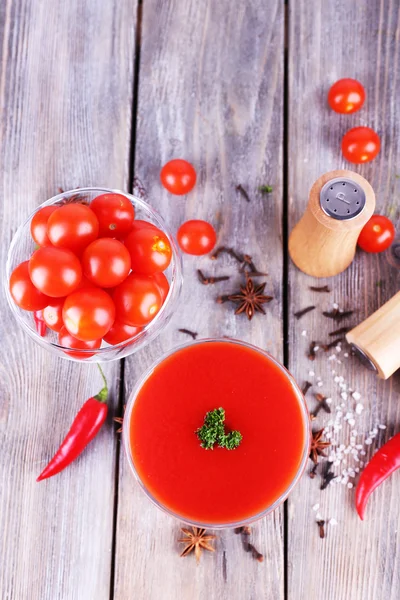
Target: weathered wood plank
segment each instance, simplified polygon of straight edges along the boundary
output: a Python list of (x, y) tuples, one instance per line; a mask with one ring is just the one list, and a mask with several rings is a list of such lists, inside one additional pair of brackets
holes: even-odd
[[(19, 223), (41, 202), (56, 192), (58, 185), (65, 189), (86, 185), (127, 186), (131, 114), (136, 0), (103, 3), (81, 1), (40, 3), (5, 0), (0, 7), (0, 53), (1, 155), (0, 220), (1, 234), (0, 261), (2, 278), (9, 242)], [(111, 418), (85, 455), (63, 473), (47, 482), (36, 484), (35, 479), (55, 450), (84, 399), (97, 392), (101, 382), (94, 365), (82, 366), (55, 358), (35, 345), (17, 326), (2, 294), (0, 301), (2, 319), (0, 361), (1, 376), (0, 399), (0, 556), (0, 595), (2, 599), (109, 598), (114, 496), (116, 442)], [(118, 362), (107, 367), (113, 401), (118, 393)]]
[[(224, 258), (216, 264), (205, 258), (184, 257), (185, 284), (179, 313), (159, 340), (127, 361), (126, 388), (128, 393), (143, 370), (163, 351), (188, 339), (177, 332), (178, 327), (194, 328), (202, 336), (228, 335), (250, 341), (269, 350), (282, 359), (282, 270), (281, 225), (282, 197), (283, 33), (283, 3), (273, 0), (266, 3), (256, 0), (238, 5), (226, 1), (207, 3), (194, 1), (162, 3), (148, 0), (143, 5), (142, 40), (135, 172), (148, 188), (150, 199), (174, 229), (187, 218), (206, 218), (219, 227), (219, 241), (253, 254), (256, 265), (269, 273), (267, 288), (275, 297), (266, 317), (255, 318), (250, 325), (244, 318), (234, 317), (228, 306), (216, 306), (215, 295), (235, 285), (237, 267)], [(283, 509), (256, 525), (254, 535), (266, 557), (262, 565), (243, 552), (239, 538), (231, 530), (218, 535), (216, 556), (204, 556), (198, 568), (193, 556), (180, 560), (178, 546), (179, 524), (153, 507), (133, 480), (126, 460), (121, 460), (117, 532), (115, 598), (144, 597), (148, 600), (184, 598), (263, 598), (276, 600), (283, 597)], [(198, 172), (198, 183), (194, 191), (184, 198), (174, 197), (162, 190), (159, 181), (160, 166), (173, 157), (183, 157), (194, 162)], [(206, 272), (226, 271), (234, 275), (233, 281), (218, 288), (200, 286), (194, 270), (200, 267)], [(252, 198), (249, 204), (234, 190), (238, 182), (244, 186)], [(261, 196), (256, 190), (259, 184), (273, 184), (273, 195)]]
[[(396, 175), (400, 156), (400, 139), (396, 111), (400, 89), (399, 57), (400, 53), (400, 14), (398, 1), (384, 0), (362, 3), (355, 1), (318, 3), (302, 0), (290, 3), (289, 58), (289, 176), (290, 226), (294, 225), (304, 211), (310, 186), (324, 172), (337, 168), (353, 168), (341, 158), (340, 141), (345, 131), (360, 124), (374, 127), (382, 137), (381, 155), (370, 165), (352, 167), (369, 180), (377, 195), (377, 212), (397, 216), (399, 185)], [(366, 600), (377, 598), (393, 599), (398, 597), (400, 586), (397, 550), (400, 542), (398, 502), (400, 479), (396, 476), (375, 494), (368, 507), (367, 522), (360, 523), (354, 508), (354, 488), (332, 483), (326, 491), (319, 491), (320, 479), (309, 479), (306, 475), (289, 501), (288, 560), (288, 597), (292, 600), (307, 598), (323, 598), (327, 600)], [(342, 375), (345, 383), (361, 394), (365, 410), (352, 427), (342, 420), (343, 429), (334, 437), (347, 446), (354, 428), (358, 431), (357, 443), (362, 443), (377, 423), (387, 424), (387, 430), (380, 430), (363, 459), (368, 459), (374, 449), (399, 430), (399, 405), (400, 379), (398, 374), (386, 382), (378, 382), (374, 375), (362, 369), (355, 357), (344, 358), (345, 347), (338, 356), (342, 365), (319, 352), (314, 363), (305, 357), (311, 339), (326, 341), (337, 323), (323, 318), (320, 312), (336, 302), (342, 307), (357, 309), (353, 319), (339, 325), (359, 323), (399, 290), (399, 272), (389, 266), (386, 255), (367, 255), (359, 252), (349, 270), (334, 279), (315, 281), (290, 266), (290, 368), (299, 381), (321, 377), (324, 385), (313, 389), (332, 397), (332, 412), (337, 404), (344, 403), (343, 415), (357, 403), (353, 398), (344, 399), (334, 377)], [(367, 98), (364, 108), (354, 115), (340, 116), (329, 110), (326, 103), (326, 95), (331, 83), (342, 77), (356, 77), (366, 86)], [(317, 511), (325, 521), (334, 518), (339, 522), (336, 527), (328, 525), (326, 539), (320, 540), (315, 522)], [(292, 317), (293, 311), (311, 304), (318, 307), (297, 323)], [(334, 290), (329, 294), (313, 294), (307, 286), (327, 284)], [(325, 425), (331, 416), (320, 412), (314, 428)], [(311, 409), (315, 408), (311, 390), (308, 396)], [(350, 453), (347, 466), (357, 466)], [(318, 503), (320, 507), (315, 513), (311, 508)], [(309, 369), (315, 372), (315, 378), (309, 376)], [(344, 467), (335, 466), (337, 474)]]

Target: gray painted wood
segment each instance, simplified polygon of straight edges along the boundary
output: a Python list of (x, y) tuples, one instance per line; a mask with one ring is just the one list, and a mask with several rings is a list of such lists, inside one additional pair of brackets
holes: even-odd
[[(289, 122), (289, 196), (290, 226), (294, 225), (304, 211), (310, 186), (324, 172), (337, 168), (353, 168), (340, 157), (340, 138), (349, 128), (359, 125), (369, 125), (381, 134), (382, 148), (380, 156), (369, 165), (352, 167), (369, 180), (377, 195), (377, 211), (398, 219), (399, 181), (396, 177), (400, 153), (397, 109), (400, 90), (399, 56), (400, 52), (400, 15), (398, 2), (387, 0), (367, 2), (311, 2), (302, 0), (290, 3), (289, 64), (290, 117)], [(400, 479), (395, 474), (370, 500), (364, 524), (359, 520), (354, 509), (354, 490), (340, 484), (333, 484), (325, 491), (319, 491), (320, 480), (304, 477), (289, 502), (288, 547), (288, 597), (292, 600), (321, 597), (327, 600), (366, 600), (381, 598), (393, 600), (399, 596), (400, 582), (397, 550), (400, 542), (398, 499), (400, 491)], [(400, 379), (399, 373), (386, 382), (381, 382), (361, 367), (354, 357), (344, 358), (345, 349), (340, 353), (341, 365), (322, 356), (311, 362), (305, 356), (311, 339), (326, 341), (336, 324), (321, 316), (321, 311), (335, 302), (345, 308), (356, 308), (356, 314), (347, 324), (355, 324), (373, 312), (399, 289), (400, 273), (389, 266), (386, 255), (367, 255), (358, 251), (355, 261), (345, 273), (330, 280), (312, 280), (290, 265), (290, 331), (289, 340), (290, 368), (299, 381), (310, 378), (309, 369), (325, 383), (317, 390), (332, 397), (332, 408), (342, 400), (332, 374), (332, 369), (361, 394), (365, 410), (354, 426), (363, 435), (378, 423), (387, 424), (387, 430), (380, 430), (366, 457), (399, 429), (400, 415), (399, 403)], [(331, 83), (342, 77), (355, 77), (365, 84), (368, 99), (361, 111), (352, 115), (340, 116), (328, 110), (326, 96)], [(316, 512), (324, 519), (336, 518), (337, 527), (328, 525), (326, 539), (320, 540), (315, 522)], [(292, 312), (314, 303), (319, 308), (299, 321), (293, 319)], [(332, 294), (316, 294), (309, 291), (309, 285), (326, 283), (333, 288)], [(340, 442), (350, 442), (349, 428), (344, 422)], [(326, 424), (330, 416), (321, 413), (314, 428)], [(311, 409), (315, 407), (311, 390), (308, 396)], [(318, 511), (311, 510), (315, 503), (321, 504)], [(307, 330), (307, 338), (300, 334)]]
[[(128, 393), (143, 370), (164, 351), (188, 339), (176, 331), (181, 326), (194, 329), (202, 336), (230, 336), (253, 342), (282, 359), (282, 253), (281, 230), (282, 195), (283, 39), (283, 3), (271, 0), (266, 4), (257, 0), (235, 5), (227, 1), (208, 3), (194, 1), (162, 3), (145, 0), (143, 12), (135, 173), (148, 188), (151, 203), (158, 208), (173, 229), (188, 218), (207, 218), (219, 228), (219, 243), (232, 245), (253, 255), (257, 268), (268, 270), (267, 288), (276, 298), (267, 308), (267, 317), (258, 316), (250, 323), (234, 315), (227, 305), (217, 306), (214, 300), (219, 291), (237, 287), (236, 267), (225, 258), (216, 264), (208, 258), (184, 257), (185, 282), (180, 310), (163, 335), (147, 349), (127, 360), (125, 388)], [(262, 565), (243, 552), (239, 538), (231, 530), (217, 535), (217, 554), (204, 556), (197, 567), (193, 556), (179, 559), (179, 523), (166, 516), (149, 503), (132, 476), (125, 458), (121, 460), (116, 540), (115, 598), (119, 600), (135, 596), (149, 600), (184, 598), (262, 598), (276, 600), (283, 597), (283, 508), (254, 526), (254, 539), (266, 558)], [(160, 167), (173, 157), (183, 157), (193, 162), (198, 172), (197, 187), (186, 197), (174, 197), (162, 190), (159, 181)], [(195, 268), (233, 274), (233, 280), (217, 288), (202, 286), (197, 280)], [(239, 182), (247, 189), (252, 201), (248, 204), (234, 189)], [(262, 183), (274, 185), (273, 195), (261, 196), (256, 190)]]
[[(40, 203), (55, 193), (59, 185), (66, 189), (86, 184), (125, 188), (128, 178), (128, 168), (136, 2), (132, 0), (106, 3), (90, 2), (33, 2), (5, 0), (0, 6), (0, 103), (1, 107), (0, 216), (1, 238), (0, 255), (1, 275), (3, 279), (7, 248), (18, 225)], [(82, 366), (55, 358), (34, 344), (16, 325), (2, 293), (0, 300), (2, 320), (0, 358), (0, 557), (0, 598), (5, 599), (109, 599), (113, 518), (116, 443), (111, 415), (105, 427), (83, 456), (61, 474), (47, 482), (36, 483), (35, 479), (57, 448), (81, 404), (102, 386), (95, 365)], [(111, 388), (112, 406), (118, 393), (118, 362), (106, 368)]]

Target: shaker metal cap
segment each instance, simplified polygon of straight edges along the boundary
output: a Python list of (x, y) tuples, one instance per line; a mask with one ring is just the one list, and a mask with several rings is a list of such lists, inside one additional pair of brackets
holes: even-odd
[(365, 193), (361, 186), (353, 180), (345, 178), (334, 178), (327, 182), (320, 191), (320, 205), (322, 209), (328, 216), (338, 220), (347, 220), (352, 219), (359, 215), (364, 209), (366, 202), (366, 198)]

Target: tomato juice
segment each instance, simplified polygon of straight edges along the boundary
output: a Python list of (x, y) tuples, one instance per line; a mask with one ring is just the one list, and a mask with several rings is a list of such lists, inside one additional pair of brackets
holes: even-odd
[[(303, 470), (308, 455), (310, 434), (309, 418), (302, 394), (287, 371), (265, 352), (241, 342), (225, 340), (206, 340), (192, 343), (172, 352), (151, 369), (134, 391), (127, 409), (124, 424), (124, 440), (129, 459), (136, 475), (150, 498), (168, 512), (189, 523), (219, 527), (232, 526), (253, 520), (269, 512), (285, 497)], [(225, 410), (225, 431), (239, 430), (243, 437), (239, 447), (231, 450), (216, 446), (212, 449), (203, 449), (195, 431), (203, 425), (206, 412), (221, 407)]]

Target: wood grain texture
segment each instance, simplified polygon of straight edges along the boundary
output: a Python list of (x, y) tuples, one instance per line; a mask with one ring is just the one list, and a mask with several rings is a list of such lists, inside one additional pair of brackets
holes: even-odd
[[(351, 167), (370, 181), (377, 197), (377, 211), (398, 219), (399, 181), (396, 177), (400, 152), (399, 124), (397, 110), (400, 87), (400, 10), (398, 2), (385, 0), (362, 3), (352, 0), (345, 2), (327, 1), (319, 3), (302, 0), (290, 3), (289, 24), (289, 191), (290, 227), (294, 225), (304, 211), (310, 187), (321, 174), (332, 169)], [(293, 600), (308, 598), (323, 598), (327, 600), (371, 600), (377, 598), (392, 600), (399, 597), (400, 583), (399, 556), (400, 536), (398, 503), (400, 480), (396, 475), (374, 494), (367, 509), (366, 522), (360, 523), (354, 508), (354, 488), (332, 483), (326, 491), (319, 491), (320, 477), (312, 480), (305, 476), (289, 501), (288, 558), (288, 599)], [(312, 303), (318, 307), (297, 323), (290, 315), (289, 366), (298, 380), (310, 379), (315, 384), (313, 389), (332, 397), (332, 411), (340, 403), (344, 404), (343, 411), (354, 410), (355, 400), (351, 397), (344, 399), (334, 377), (342, 375), (346, 383), (361, 394), (365, 409), (353, 427), (359, 432), (358, 440), (362, 441), (377, 423), (387, 424), (387, 430), (380, 430), (363, 459), (367, 459), (375, 449), (400, 429), (400, 378), (399, 373), (384, 383), (361, 367), (355, 357), (344, 358), (345, 347), (337, 357), (342, 364), (318, 352), (314, 363), (306, 358), (308, 346), (313, 339), (326, 342), (329, 332), (343, 325), (355, 325), (374, 311), (399, 290), (400, 273), (388, 265), (387, 255), (369, 255), (359, 252), (347, 271), (332, 280), (313, 280), (290, 265), (291, 313)], [(348, 129), (358, 125), (368, 125), (378, 131), (382, 140), (382, 149), (378, 158), (370, 164), (355, 168), (344, 161), (340, 152), (341, 137)], [(328, 110), (326, 98), (330, 84), (342, 77), (356, 77), (366, 86), (367, 102), (360, 112), (345, 117)], [(332, 301), (344, 308), (356, 308), (353, 318), (339, 324), (323, 317), (320, 311), (332, 308)], [(339, 522), (336, 527), (328, 524), (326, 539), (320, 540), (315, 520), (318, 511), (325, 521), (334, 518)], [(329, 295), (310, 292), (308, 285), (326, 284), (333, 288)], [(349, 444), (351, 427), (343, 420), (343, 429), (337, 436), (341, 443)], [(320, 412), (314, 428), (325, 425), (330, 416)], [(315, 408), (311, 390), (308, 395), (310, 408)], [(316, 376), (320, 376), (323, 385), (316, 387)], [(314, 504), (321, 505), (316, 512), (311, 509)]]
[[(37, 2), (5, 0), (0, 6), (0, 101), (1, 105), (0, 218), (1, 235), (0, 260), (2, 279), (8, 246), (17, 227), (37, 205), (55, 193), (59, 185), (67, 189), (86, 185), (127, 186), (133, 80), (133, 63), (136, 2), (132, 0), (103, 3), (74, 1)], [(35, 479), (57, 448), (83, 401), (102, 387), (95, 365), (85, 366), (57, 359), (34, 344), (17, 326), (2, 294), (0, 300), (2, 320), (0, 358), (0, 557), (0, 598), (5, 599), (109, 599), (113, 518), (116, 443), (112, 416), (84, 456), (55, 478), (38, 484)], [(118, 393), (119, 363), (112, 363), (106, 370), (111, 387), (112, 405)]]
[[(219, 242), (252, 254), (257, 268), (268, 271), (267, 290), (276, 298), (268, 305), (266, 318), (259, 315), (250, 323), (243, 317), (234, 317), (232, 307), (215, 305), (217, 294), (236, 288), (238, 281), (237, 268), (226, 256), (213, 263), (209, 258), (184, 257), (185, 280), (180, 310), (163, 335), (144, 351), (127, 360), (126, 389), (128, 394), (142, 371), (164, 351), (189, 339), (176, 330), (182, 326), (197, 331), (201, 337), (226, 335), (253, 342), (282, 359), (282, 253), (281, 230), (282, 197), (283, 35), (283, 4), (277, 0), (262, 2), (258, 0), (235, 5), (227, 1), (203, 3), (195, 1), (161, 3), (154, 0), (145, 0), (143, 11), (135, 172), (148, 189), (151, 202), (175, 229), (188, 218), (204, 218), (215, 224), (219, 233)], [(239, 538), (231, 530), (218, 534), (216, 555), (204, 555), (198, 567), (192, 557), (179, 559), (179, 524), (152, 506), (134, 481), (125, 457), (121, 462), (116, 544), (115, 598), (119, 600), (133, 596), (154, 600), (216, 598), (283, 599), (283, 508), (254, 526), (254, 541), (265, 554), (265, 562), (260, 564), (243, 551)], [(186, 197), (171, 196), (160, 187), (159, 174), (162, 165), (175, 156), (193, 161), (198, 173), (197, 187)], [(232, 275), (231, 281), (217, 286), (202, 286), (197, 279), (195, 269)], [(260, 184), (273, 184), (273, 193), (264, 197), (256, 190)], [(252, 198), (249, 204), (235, 189), (240, 182)]]

